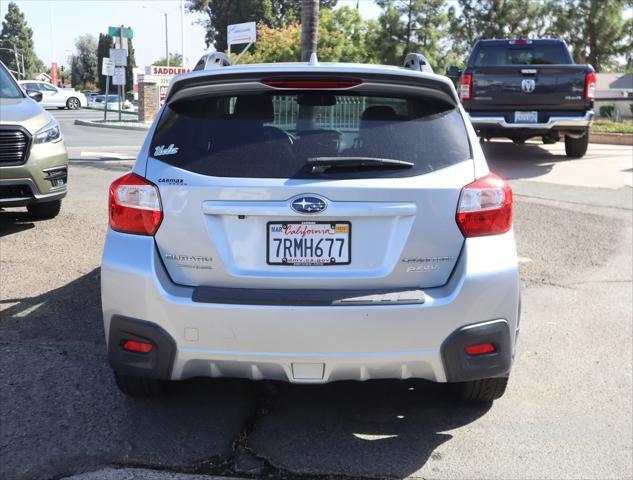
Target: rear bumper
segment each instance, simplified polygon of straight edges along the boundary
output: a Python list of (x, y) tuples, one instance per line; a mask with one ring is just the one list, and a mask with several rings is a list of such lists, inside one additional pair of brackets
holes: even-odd
[(547, 122), (539, 123), (513, 123), (507, 122), (505, 117), (501, 116), (474, 116), (469, 113), (468, 116), (473, 126), (476, 130), (485, 128), (506, 129), (511, 131), (520, 130), (527, 130), (578, 129), (586, 128), (590, 126), (593, 120), (594, 115), (594, 111), (589, 111), (581, 116), (551, 116)]
[[(453, 276), (445, 286), (425, 290), (424, 304), (377, 306), (291, 306), (203, 303), (192, 301), (193, 288), (176, 285), (169, 278), (156, 251), (153, 238), (122, 234), (109, 230), (107, 237), (101, 269), (103, 315), (109, 351), (120, 348), (120, 337), (112, 337), (112, 329), (121, 330), (119, 323), (121, 317), (157, 325), (161, 336), (166, 335), (173, 343), (173, 359), (169, 368), (156, 373), (152, 370), (134, 369), (110, 356), (112, 368), (136, 374), (176, 380), (199, 376), (281, 380), (299, 383), (321, 383), (339, 380), (364, 380), (378, 378), (421, 378), (441, 382), (507, 374), (512, 359), (518, 326), (519, 282), (513, 232), (494, 237), (467, 239)], [(456, 332), (466, 326), (476, 327), (491, 323), (505, 326), (501, 341), (508, 360), (500, 367), (492, 368), (457, 370), (448, 365), (463, 364), (461, 348), (449, 349)], [(136, 331), (128, 325), (127, 331), (156, 343), (151, 333)], [(481, 330), (481, 341), (489, 340), (489, 332)]]

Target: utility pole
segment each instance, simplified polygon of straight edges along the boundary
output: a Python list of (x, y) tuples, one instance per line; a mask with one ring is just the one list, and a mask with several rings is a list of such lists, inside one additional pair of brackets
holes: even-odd
[(167, 13), (164, 13), (165, 27), (165, 39), (166, 57), (166, 61), (168, 68), (170, 64), (169, 58), (168, 39), (168, 22)]
[(185, 66), (185, 42), (184, 25), (185, 7), (184, 0), (181, 0), (181, 6), (180, 4), (181, 14), (181, 46), (182, 64), (183, 69)]
[(56, 61), (55, 49), (54, 34), (54, 25), (53, 4), (53, 0), (49, 0), (49, 13), (50, 31), (51, 41), (50, 39), (51, 49), (51, 63), (55, 63)]

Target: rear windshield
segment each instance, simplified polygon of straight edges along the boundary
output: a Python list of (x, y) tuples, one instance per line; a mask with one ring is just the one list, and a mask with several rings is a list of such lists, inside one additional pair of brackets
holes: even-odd
[(477, 50), (473, 64), (474, 67), (512, 65), (536, 65), (559, 64), (567, 64), (571, 63), (569, 53), (563, 44), (541, 44), (515, 45), (510, 44), (506, 45), (483, 45)]
[[(438, 100), (341, 95), (314, 92), (306, 94), (274, 95), (247, 95), (203, 98), (165, 107), (152, 142), (150, 155), (174, 166), (204, 175), (225, 177), (278, 178), (357, 178), (414, 176), (447, 167), (470, 158), (470, 147), (463, 119), (455, 107)], [(319, 168), (314, 165), (315, 160), (330, 164)], [(370, 165), (358, 165), (360, 159), (369, 159)], [(344, 159), (353, 161), (344, 165), (339, 165)]]

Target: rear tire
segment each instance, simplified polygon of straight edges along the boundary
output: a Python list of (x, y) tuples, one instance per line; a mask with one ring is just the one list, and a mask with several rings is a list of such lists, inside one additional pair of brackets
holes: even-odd
[(457, 395), (461, 400), (469, 402), (490, 402), (502, 397), (506, 389), (508, 381), (508, 377), (497, 377), (458, 383), (454, 384)]
[(169, 389), (170, 384), (166, 381), (148, 378), (138, 377), (114, 372), (116, 384), (121, 392), (128, 396), (137, 397), (149, 397), (164, 395)]
[(589, 133), (585, 131), (585, 134), (580, 138), (573, 138), (565, 135), (565, 150), (567, 157), (572, 158), (580, 158), (584, 156), (587, 151), (588, 147), (589, 139)]
[(75, 110), (79, 109), (81, 105), (79, 99), (75, 97), (72, 97), (68, 99), (66, 103), (66, 107), (70, 110)]
[(44, 220), (45, 219), (51, 219), (55, 217), (59, 214), (61, 207), (61, 200), (57, 200), (49, 202), (35, 203), (27, 205), (27, 210), (31, 218)]

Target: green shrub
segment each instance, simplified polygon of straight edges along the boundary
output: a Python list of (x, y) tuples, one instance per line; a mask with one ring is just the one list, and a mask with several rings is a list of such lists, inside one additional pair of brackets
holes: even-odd
[(607, 104), (599, 107), (599, 116), (602, 117), (608, 118), (612, 118), (615, 110), (615, 105), (613, 104)]

